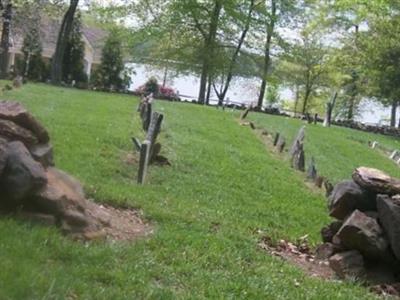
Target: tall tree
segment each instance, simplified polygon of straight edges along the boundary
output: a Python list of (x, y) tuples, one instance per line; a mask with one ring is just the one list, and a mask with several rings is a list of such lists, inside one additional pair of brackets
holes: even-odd
[(279, 70), (284, 74), (283, 77), (290, 81), (290, 83), (298, 88), (296, 98), (295, 109), (297, 112), (297, 106), (300, 101), (300, 95), (302, 96), (301, 103), (302, 101), (301, 113), (304, 114), (308, 112), (310, 101), (319, 89), (327, 85), (329, 72), (329, 52), (325, 45), (322, 43), (318, 34), (305, 30), (301, 34), (300, 39), (297, 40), (295, 44), (291, 44), (286, 48), (286, 52), (282, 55)]
[[(234, 14), (234, 18), (236, 22), (239, 22), (238, 27), (242, 26), (242, 28), (239, 39), (236, 44), (232, 46), (233, 48), (233, 52), (228, 60), (227, 64), (226, 73), (221, 76), (222, 77), (220, 89), (217, 88), (214, 81), (214, 90), (218, 98), (218, 105), (222, 105), (234, 75), (234, 70), (237, 65), (237, 61), (241, 50), (244, 43), (252, 22), (252, 18), (255, 4), (255, 0), (250, 0), (247, 6), (246, 9), (240, 9), (240, 12), (238, 14)], [(236, 35), (237, 31), (234, 31), (235, 36)], [(244, 11), (244, 19), (242, 16)]]
[(215, 0), (214, 2), (210, 20), (208, 25), (208, 29), (202, 27), (200, 21), (197, 17), (193, 11), (192, 12), (193, 19), (204, 40), (202, 58), (201, 56), (202, 63), (200, 81), (200, 86), (198, 100), (199, 103), (205, 103), (206, 97), (208, 77), (210, 76), (212, 65), (212, 60), (215, 49), (216, 41), (216, 36), (221, 12), (223, 4), (223, 0)]
[(102, 53), (101, 63), (99, 67), (93, 75), (93, 80), (95, 85), (103, 89), (108, 90), (122, 90), (126, 89), (129, 85), (128, 74), (126, 74), (125, 69), (123, 58), (121, 37), (115, 32), (111, 32), (108, 37), (103, 48)]
[(378, 99), (385, 105), (391, 106), (391, 115), (390, 126), (396, 126), (396, 115), (400, 100), (400, 46), (397, 39), (400, 35), (400, 11), (392, 11), (392, 15), (385, 17), (381, 17), (370, 23), (370, 30), (364, 34), (362, 40), (364, 59), (364, 67), (365, 79), (368, 85), (368, 94)]
[(256, 25), (253, 31), (252, 40), (258, 41), (262, 41), (262, 45), (257, 45), (256, 48), (259, 48), (262, 56), (261, 68), (261, 72), (259, 75), (261, 78), (261, 84), (256, 108), (261, 109), (265, 98), (268, 78), (270, 74), (272, 63), (272, 59), (273, 51), (279, 47), (283, 39), (279, 30), (283, 28), (294, 28), (297, 24), (296, 17), (300, 16), (299, 12), (303, 9), (306, 1), (282, 0), (269, 0), (265, 1), (260, 1), (255, 10), (256, 18)]
[(67, 11), (64, 16), (62, 22), (59, 32), (57, 42), (56, 49), (52, 59), (51, 76), (51, 80), (53, 84), (58, 84), (61, 82), (62, 78), (63, 61), (66, 48), (68, 41), (69, 36), (72, 29), (73, 22), (75, 13), (79, 2), (79, 0), (70, 0), (70, 4)]
[(3, 11), (2, 18), (3, 18), (2, 31), (0, 45), (0, 78), (6, 78), (7, 76), (9, 64), (9, 57), (10, 37), (12, 17), (13, 7), (11, 0), (6, 1), (0, 1), (0, 7)]
[(64, 55), (63, 62), (63, 80), (69, 83), (73, 81), (83, 83), (87, 81), (87, 76), (84, 70), (84, 54), (85, 48), (84, 43), (82, 39), (81, 20), (81, 13), (77, 12), (73, 21), (71, 32), (68, 39)]

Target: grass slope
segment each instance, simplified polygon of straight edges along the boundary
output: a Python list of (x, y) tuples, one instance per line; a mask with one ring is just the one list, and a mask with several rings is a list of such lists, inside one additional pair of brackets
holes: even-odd
[(290, 118), (254, 113), (250, 113), (249, 119), (253, 121), (259, 126), (266, 129), (270, 132), (279, 132), (289, 140), (289, 147), (302, 125), (306, 125), (305, 153), (307, 162), (311, 157), (315, 158), (317, 169), (322, 175), (327, 177), (334, 182), (350, 178), (354, 169), (360, 166), (366, 166), (381, 169), (396, 177), (400, 177), (400, 169), (395, 162), (386, 157), (381, 153), (368, 147), (368, 141), (377, 141), (381, 144), (390, 149), (400, 149), (400, 139), (381, 135), (363, 132), (341, 127), (334, 126), (330, 128), (324, 128), (321, 124), (315, 125), (310, 125), (303, 121)]
[[(308, 190), (303, 183), (303, 177), (266, 152), (265, 147), (249, 129), (238, 125), (231, 113), (193, 105), (156, 102), (157, 109), (166, 115), (162, 134), (163, 152), (172, 162), (172, 167), (150, 167), (150, 184), (142, 187), (134, 183), (138, 166), (124, 164), (124, 157), (134, 149), (129, 137), (142, 135), (136, 111), (137, 99), (133, 97), (89, 92), (30, 84), (19, 90), (8, 93), (5, 97), (23, 102), (49, 129), (54, 146), (57, 166), (68, 171), (82, 181), (88, 194), (97, 201), (140, 207), (155, 226), (155, 234), (146, 239), (124, 244), (80, 244), (63, 237), (55, 230), (29, 225), (9, 219), (0, 219), (0, 299), (202, 299), (206, 298), (263, 299), (366, 299), (372, 297), (365, 289), (345, 283), (323, 281), (307, 277), (298, 269), (258, 249), (257, 244), (261, 231), (275, 238), (295, 239), (309, 233), (313, 243), (317, 242), (320, 227), (328, 222), (324, 199)], [(301, 286), (294, 286), (297, 280)]]

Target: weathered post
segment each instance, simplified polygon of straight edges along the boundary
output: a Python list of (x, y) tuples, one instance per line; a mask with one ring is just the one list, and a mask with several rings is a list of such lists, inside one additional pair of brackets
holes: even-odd
[(143, 185), (145, 182), (146, 177), (147, 173), (148, 166), (149, 160), (150, 142), (147, 140), (142, 143), (140, 151), (139, 171), (138, 172), (138, 183)]
[[(163, 115), (156, 112), (154, 112), (152, 116), (150, 124), (148, 130), (146, 140), (148, 140), (150, 144), (150, 161), (153, 161), (154, 157), (154, 148), (156, 140), (160, 132), (163, 119)], [(158, 147), (161, 148), (161, 145)]]
[(241, 115), (240, 118), (242, 120), (246, 119), (246, 118), (251, 110), (252, 110), (252, 105), (249, 105)]
[(293, 168), (300, 171), (304, 172), (305, 170), (305, 156), (303, 147), (303, 143), (296, 141), (296, 146), (292, 156), (291, 163)]
[(285, 147), (286, 143), (286, 141), (284, 137), (283, 136), (279, 136), (279, 138), (277, 144), (277, 148), (280, 154), (281, 153), (282, 153)]
[(299, 131), (291, 147), (290, 154), (292, 157), (295, 152), (298, 146), (297, 147), (297, 143), (303, 144), (303, 143), (305, 136), (305, 126), (302, 126)]
[(280, 134), (278, 131), (275, 135), (274, 142), (273, 141), (273, 146), (277, 146), (278, 141), (280, 136)]
[(307, 178), (312, 180), (315, 181), (317, 177), (317, 172), (315, 164), (315, 160), (313, 156), (310, 161), (310, 163), (308, 167)]

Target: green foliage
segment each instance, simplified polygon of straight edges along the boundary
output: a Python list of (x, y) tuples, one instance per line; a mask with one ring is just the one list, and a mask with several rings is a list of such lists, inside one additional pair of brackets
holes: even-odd
[(102, 53), (101, 63), (98, 69), (93, 73), (92, 83), (97, 87), (101, 89), (110, 90), (124, 90), (128, 88), (130, 83), (130, 78), (129, 74), (130, 70), (127, 70), (124, 65), (122, 47), (122, 42), (120, 37), (116, 31), (111, 31), (107, 39), (103, 48)]
[(365, 58), (365, 76), (368, 80), (369, 87), (368, 91), (370, 95), (378, 97), (385, 104), (391, 103), (400, 99), (400, 67), (400, 46), (397, 39), (400, 35), (400, 11), (399, 14), (388, 18), (384, 18), (376, 19), (371, 25), (371, 30), (362, 37), (361, 42), (363, 46), (363, 54)]
[(151, 77), (145, 84), (145, 88), (144, 91), (146, 95), (153, 93), (153, 95), (157, 95), (158, 93), (159, 87), (157, 79), (155, 77)]
[(74, 81), (78, 84), (84, 84), (88, 81), (87, 75), (84, 70), (84, 66), (85, 46), (84, 42), (82, 38), (82, 31), (81, 14), (78, 10), (75, 15), (72, 25), (72, 29), (68, 40), (64, 55), (62, 68), (63, 72), (63, 78), (64, 82), (69, 83)]
[(47, 79), (49, 75), (49, 71), (42, 58), (42, 48), (41, 41), (38, 24), (32, 23), (30, 29), (24, 37), (22, 50), (23, 56), (23, 60), (17, 60), (15, 68), (16, 73), (25, 77), (30, 80), (39, 81), (43, 81)]
[(279, 85), (275, 83), (273, 83), (268, 86), (266, 96), (266, 100), (268, 105), (271, 106), (280, 102)]

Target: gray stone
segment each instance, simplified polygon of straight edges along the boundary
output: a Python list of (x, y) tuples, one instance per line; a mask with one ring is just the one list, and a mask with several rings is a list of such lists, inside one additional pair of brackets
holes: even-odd
[(39, 162), (46, 168), (54, 165), (53, 151), (53, 147), (49, 144), (39, 144), (34, 146), (29, 149), (34, 159)]
[(330, 216), (334, 217), (340, 220), (344, 220), (348, 216), (355, 210), (366, 211), (371, 211), (376, 210), (376, 195), (362, 188), (357, 184), (351, 180), (349, 181), (344, 181), (336, 185), (328, 199), (328, 204), (329, 212)]
[(45, 172), (42, 166), (38, 162), (34, 161), (24, 144), (20, 142), (12, 142), (8, 144), (8, 150), (9, 152), (6, 166), (3, 173), (0, 185), (1, 194), (6, 196), (5, 198), (12, 200), (11, 207), (18, 206), (24, 198), (45, 186), (47, 181)]
[(331, 243), (333, 239), (333, 238), (339, 230), (343, 224), (343, 222), (339, 221), (335, 221), (330, 224), (326, 226), (321, 229), (321, 236), (324, 243)]
[(0, 101), (0, 119), (7, 120), (11, 121), (19, 125), (28, 130), (32, 131), (39, 141), (41, 143), (49, 143), (49, 135), (46, 129), (41, 125), (39, 121), (34, 118), (21, 104), (17, 102), (7, 101)]
[(8, 157), (9, 152), (8, 148), (8, 144), (7, 141), (1, 138), (0, 139), (0, 178), (6, 166), (6, 164)]
[(58, 216), (63, 216), (68, 211), (75, 210), (81, 212), (85, 212), (86, 202), (82, 186), (78, 181), (69, 175), (53, 167), (49, 167), (46, 171), (47, 185), (33, 196), (32, 202), (38, 210)]
[(393, 195), (400, 194), (400, 179), (395, 178), (391, 177), (387, 174), (379, 170), (371, 168), (361, 167), (355, 170), (353, 174), (353, 180), (358, 184), (366, 189), (367, 189), (378, 194), (386, 194)]
[(29, 130), (22, 127), (11, 121), (5, 120), (0, 119), (0, 137), (1, 137), (9, 141), (21, 141), (26, 147), (30, 147), (38, 143), (38, 141), (35, 135)]
[(356, 278), (361, 278), (365, 276), (366, 272), (364, 265), (364, 260), (361, 254), (358, 251), (355, 250), (343, 252), (336, 254), (329, 259), (329, 265), (339, 278), (343, 279)]
[(396, 258), (400, 260), (400, 199), (396, 198), (397, 197), (391, 198), (386, 195), (378, 195), (377, 200), (377, 204), (379, 219), (385, 231), (388, 236), (391, 248)]
[(316, 249), (315, 258), (319, 260), (326, 260), (328, 259), (335, 254), (344, 250), (344, 249), (337, 245), (330, 243), (326, 243), (322, 244)]
[(375, 219), (369, 217), (356, 209), (352, 214), (345, 222), (336, 235), (339, 238), (340, 242), (345, 248), (357, 250), (366, 257), (373, 259), (377, 259), (384, 258), (387, 253), (388, 247), (388, 243), (384, 236), (383, 231)]

